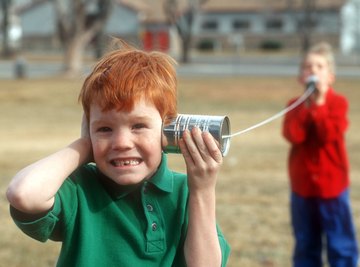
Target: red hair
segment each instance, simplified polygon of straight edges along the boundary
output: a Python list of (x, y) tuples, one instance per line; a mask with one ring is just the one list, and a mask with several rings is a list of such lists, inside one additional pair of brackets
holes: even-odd
[(142, 98), (152, 103), (158, 110), (164, 122), (168, 122), (177, 115), (177, 81), (175, 67), (176, 61), (169, 56), (163, 53), (157, 52), (147, 52), (136, 49), (121, 41), (121, 48), (107, 54), (96, 64), (93, 70), (85, 80), (79, 96), (79, 101), (81, 101), (87, 120), (89, 117), (91, 104), (95, 103), (99, 104), (103, 111), (114, 109), (125, 111), (131, 111), (135, 103)]

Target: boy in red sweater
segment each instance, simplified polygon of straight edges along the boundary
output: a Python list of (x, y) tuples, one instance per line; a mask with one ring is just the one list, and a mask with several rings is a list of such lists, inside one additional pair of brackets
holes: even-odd
[[(330, 46), (324, 42), (310, 48), (302, 61), (299, 78), (299, 82), (305, 85), (307, 80), (310, 76), (317, 76), (316, 90), (305, 102), (290, 112), (286, 114), (283, 125), (283, 135), (291, 145), (288, 162), (288, 167), (291, 185), (291, 216), (295, 242), (293, 261), (293, 267), (322, 267), (322, 249), (326, 247), (328, 261), (331, 267), (357, 267), (358, 251), (355, 229), (352, 218), (349, 196), (349, 165), (345, 145), (345, 132), (348, 126), (347, 112), (348, 108), (348, 103), (345, 97), (335, 92), (332, 86), (335, 80), (335, 68), (334, 57)], [(291, 105), (297, 99), (293, 99), (287, 104)]]

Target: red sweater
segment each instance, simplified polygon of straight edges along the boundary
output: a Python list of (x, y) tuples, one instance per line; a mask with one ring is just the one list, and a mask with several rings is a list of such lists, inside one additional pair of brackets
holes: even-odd
[[(329, 198), (336, 197), (348, 187), (349, 183), (349, 165), (345, 145), (345, 132), (348, 126), (347, 114), (348, 108), (348, 103), (345, 97), (335, 93), (331, 87), (326, 96), (326, 100), (325, 104), (320, 106), (314, 105), (307, 107), (304, 103), (291, 111), (285, 115), (283, 126), (283, 136), (290, 142), (291, 146), (288, 162), (289, 166), (289, 173), (291, 184), (291, 189), (302, 197), (315, 197)], [(297, 99), (292, 99), (288, 105), (294, 102)]]

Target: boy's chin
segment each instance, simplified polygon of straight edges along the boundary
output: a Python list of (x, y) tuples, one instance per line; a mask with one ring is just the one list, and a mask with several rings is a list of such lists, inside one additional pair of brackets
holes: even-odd
[(141, 177), (137, 178), (133, 177), (110, 177), (110, 179), (114, 181), (117, 184), (123, 186), (131, 185), (135, 185), (140, 183), (146, 178)]

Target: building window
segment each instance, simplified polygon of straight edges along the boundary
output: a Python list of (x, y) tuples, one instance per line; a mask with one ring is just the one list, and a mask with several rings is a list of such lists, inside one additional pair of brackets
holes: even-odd
[(301, 30), (308, 29), (316, 29), (318, 24), (318, 21), (315, 19), (312, 18), (308, 19), (302, 19), (298, 20), (297, 25), (297, 29), (301, 31)]
[(215, 31), (218, 29), (218, 22), (214, 20), (209, 20), (204, 22), (203, 21), (202, 28), (202, 29), (206, 30)]
[(234, 30), (239, 31), (245, 31), (250, 29), (250, 22), (246, 20), (242, 20), (236, 19), (238, 20), (234, 20), (232, 24)]
[(266, 29), (269, 30), (273, 30), (277, 31), (282, 30), (283, 26), (283, 21), (280, 19), (275, 18), (273, 19), (268, 19), (266, 22)]

